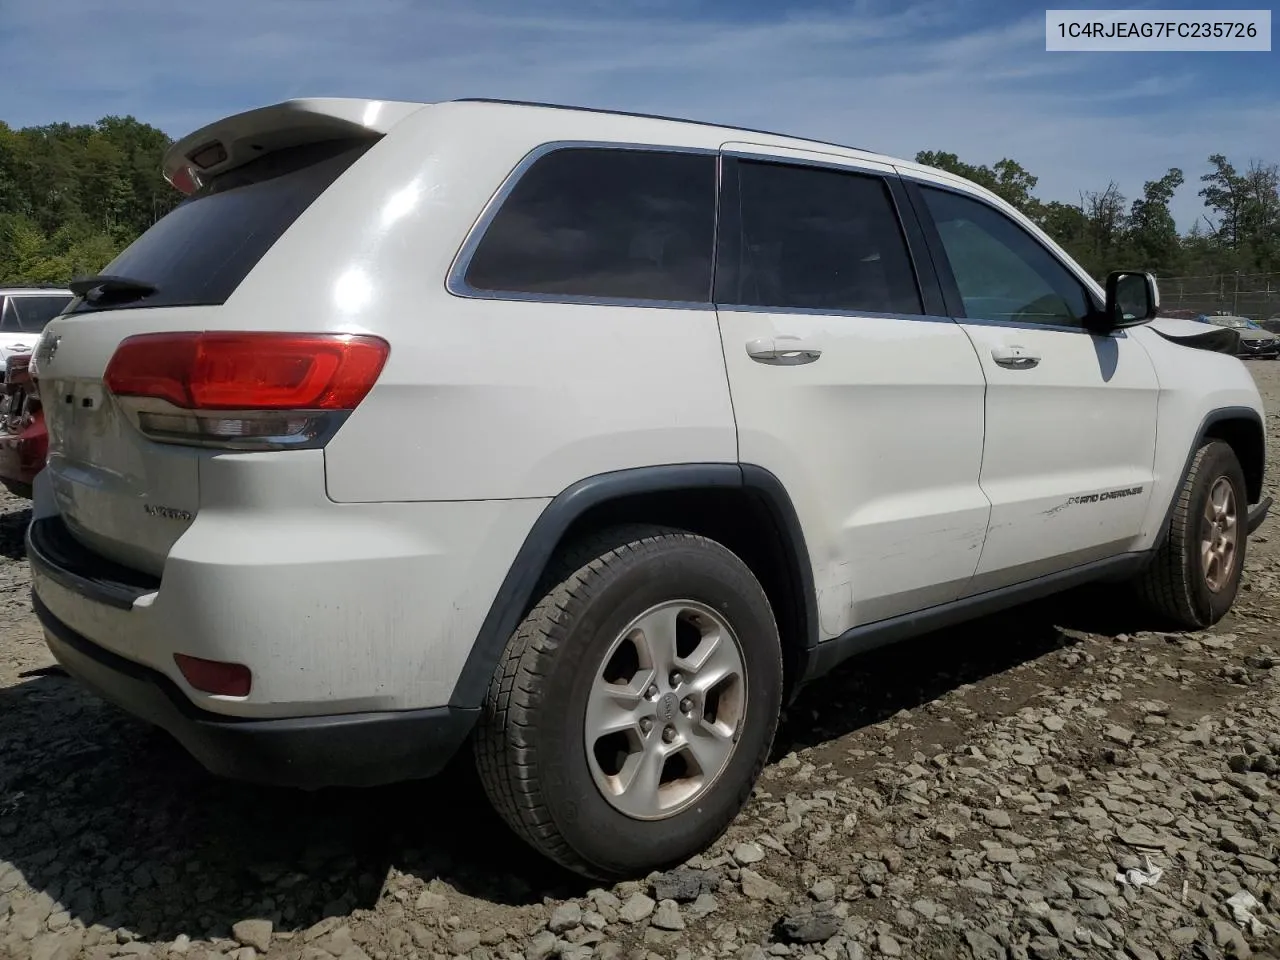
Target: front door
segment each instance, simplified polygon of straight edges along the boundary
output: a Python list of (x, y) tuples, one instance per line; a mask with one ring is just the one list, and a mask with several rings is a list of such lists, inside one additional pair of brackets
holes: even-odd
[(1084, 284), (1055, 254), (1015, 220), (978, 197), (924, 185), (919, 189), (946, 257), (939, 271), (962, 305), (958, 321), (973, 343), (987, 379), (986, 432), (980, 482), (992, 505), (990, 528), (970, 593), (976, 593), (1126, 552), (1138, 537), (1152, 489), (1159, 384), (1154, 367), (1142, 346), (1122, 331), (1098, 337), (1085, 329), (1082, 321), (1095, 304)]
[(822, 637), (836, 636), (851, 627), (957, 599), (976, 569), (990, 507), (978, 484), (982, 450), (984, 378), (969, 339), (951, 318), (926, 314), (889, 182), (893, 169), (872, 163), (844, 166), (828, 155), (726, 144), (715, 295), (739, 440), (739, 459), (777, 474), (793, 498), (813, 563)]

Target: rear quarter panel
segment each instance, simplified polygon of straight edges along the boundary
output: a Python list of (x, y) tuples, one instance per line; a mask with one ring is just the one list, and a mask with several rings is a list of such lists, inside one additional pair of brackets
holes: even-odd
[[(512, 111), (442, 104), (423, 109), (398, 125), (311, 206), (242, 283), (227, 304), (250, 326), (369, 332), (385, 337), (393, 348), (379, 382), (325, 449), (328, 496), (340, 502), (494, 499), (553, 496), (584, 476), (651, 464), (736, 460), (736, 435), (715, 311), (467, 299), (446, 291), (447, 274), (468, 233), (506, 177), (532, 148), (550, 141), (588, 139), (572, 118), (549, 111)], [(633, 120), (613, 126), (595, 119), (589, 140), (665, 142)]]

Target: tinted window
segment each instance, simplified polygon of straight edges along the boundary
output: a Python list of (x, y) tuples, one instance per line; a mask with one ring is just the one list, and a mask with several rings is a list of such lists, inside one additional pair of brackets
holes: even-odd
[(737, 162), (738, 216), (724, 216), (723, 254), (716, 291), (718, 303), (905, 314), (921, 314), (922, 308), (911, 262), (887, 185), (881, 178), (808, 167), (746, 161)]
[(677, 301), (709, 302), (715, 214), (715, 158), (709, 155), (597, 148), (568, 148), (548, 153), (536, 161), (519, 180), (485, 232), (466, 269), (465, 282), (476, 290), (535, 294)]
[(968, 317), (1078, 326), (1089, 313), (1090, 303), (1085, 288), (1064, 265), (1028, 233), (1003, 214), (984, 203), (946, 191), (923, 188), (928, 207), (936, 223)]
[[(370, 144), (344, 140), (312, 144), (276, 151), (214, 179), (163, 217), (100, 272), (152, 283), (158, 290), (145, 299), (117, 304), (129, 308), (159, 306), (222, 304), (262, 257), (316, 198), (363, 153)], [(81, 300), (75, 310), (109, 309)]]
[(4, 332), (40, 333), (51, 319), (60, 313), (72, 298), (67, 295), (58, 296), (10, 296), (0, 319), (0, 329)]

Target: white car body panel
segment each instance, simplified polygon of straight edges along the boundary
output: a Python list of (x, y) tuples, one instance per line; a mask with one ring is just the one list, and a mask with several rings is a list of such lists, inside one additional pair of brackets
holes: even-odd
[[(980, 485), (992, 502), (991, 520), (972, 592), (981, 592), (1130, 550), (1139, 535), (1147, 502), (1152, 494), (1152, 469), (1156, 437), (1158, 383), (1153, 365), (1143, 347), (1129, 337), (1097, 337), (1081, 332), (963, 323), (977, 350), (987, 382), (986, 428)], [(1015, 346), (1041, 360), (1032, 369), (1008, 369), (995, 363), (992, 354)]]

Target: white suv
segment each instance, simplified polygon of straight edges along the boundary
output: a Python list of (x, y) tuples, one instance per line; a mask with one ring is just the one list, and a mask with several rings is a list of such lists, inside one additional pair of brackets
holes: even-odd
[(300, 787), (373, 784), (434, 774), (470, 739), (487, 793), (518, 835), (559, 862), (592, 877), (633, 875), (684, 859), (716, 838), (740, 809), (766, 759), (781, 707), (801, 685), (867, 648), (1094, 579), (1133, 579), (1164, 619), (1192, 628), (1216, 622), (1234, 601), (1250, 532), (1265, 516), (1263, 407), (1231, 344), (1196, 323), (1155, 321), (1155, 283), (1144, 273), (1113, 274), (1104, 290), (1025, 218), (976, 185), (929, 168), (838, 146), (660, 118), (514, 103), (299, 100), (212, 123), (172, 147), (165, 173), (189, 198), (128, 248), (49, 327), (34, 357), (51, 439), (28, 536), (36, 608), (56, 658), (93, 689), (172, 733), (213, 772)]

